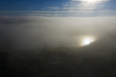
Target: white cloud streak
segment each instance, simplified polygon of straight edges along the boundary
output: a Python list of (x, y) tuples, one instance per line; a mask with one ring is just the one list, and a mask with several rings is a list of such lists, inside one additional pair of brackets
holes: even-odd
[(59, 7), (49, 7), (49, 9), (54, 10), (59, 10), (61, 8)]
[(94, 1), (99, 3), (104, 2), (111, 1), (109, 0), (71, 0), (74, 1), (79, 1), (83, 2)]
[[(80, 10), (78, 9), (83, 10), (92, 10), (97, 8), (98, 9), (97, 7), (99, 6), (100, 7), (101, 2), (102, 4), (102, 8), (104, 4), (104, 2), (107, 2), (111, 0), (72, 0), (70, 1), (69, 2), (69, 3), (67, 1), (66, 6), (67, 4), (68, 3), (69, 7), (65, 8), (67, 7), (64, 5), (64, 9), (75, 10), (76, 9)], [(75, 3), (75, 1), (76, 1), (76, 2)], [(79, 2), (81, 3), (78, 3)]]

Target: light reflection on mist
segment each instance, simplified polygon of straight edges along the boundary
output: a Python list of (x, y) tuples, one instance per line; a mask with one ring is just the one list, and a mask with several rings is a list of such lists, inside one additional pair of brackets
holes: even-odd
[[(35, 17), (37, 18), (31, 17), (25, 17), (19, 18), (21, 17), (13, 18), (5, 18), (5, 17), (0, 19), (0, 29), (2, 29), (2, 33), (0, 30), (1, 35), (0, 36), (1, 37), (4, 39), (2, 40), (6, 39), (11, 40), (13, 43), (13, 47), (17, 49), (32, 49), (40, 47), (42, 47), (46, 44), (48, 45), (46, 46), (52, 47), (63, 46), (67, 46), (72, 47), (80, 45), (80, 41), (83, 39), (81, 37), (88, 35), (96, 37), (97, 39), (100, 38), (104, 38), (104, 37), (115, 34), (115, 22), (116, 18), (114, 17), (101, 17), (85, 18), (67, 17)], [(113, 36), (109, 36), (111, 37)], [(115, 37), (114, 35), (113, 37)], [(8, 23), (10, 24), (7, 24)]]

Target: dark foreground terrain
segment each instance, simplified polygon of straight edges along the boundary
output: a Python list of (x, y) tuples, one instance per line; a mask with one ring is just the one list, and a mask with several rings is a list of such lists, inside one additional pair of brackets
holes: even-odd
[[(11, 49), (1, 49), (0, 56), (0, 77), (116, 77), (116, 54), (115, 50), (105, 49), (101, 48), (103, 49), (92, 48), (94, 49), (88, 47), (78, 48), (60, 47), (56, 48), (42, 48), (37, 50), (23, 51), (18, 51)], [(103, 50), (105, 51), (102, 51)]]

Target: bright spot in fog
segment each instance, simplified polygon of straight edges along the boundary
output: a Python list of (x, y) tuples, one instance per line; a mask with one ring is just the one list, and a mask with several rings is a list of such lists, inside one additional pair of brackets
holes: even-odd
[(94, 39), (96, 38), (90, 37), (84, 37), (82, 40), (82, 44), (81, 45), (83, 46), (88, 45), (96, 40)]

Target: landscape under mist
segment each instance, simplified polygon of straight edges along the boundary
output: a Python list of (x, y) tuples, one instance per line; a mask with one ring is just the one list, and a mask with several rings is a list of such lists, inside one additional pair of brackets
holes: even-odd
[[(0, 17), (0, 42), (1, 40), (0, 44), (3, 44), (8, 43), (12, 44), (13, 45), (9, 45), (14, 49), (19, 50), (24, 50), (37, 49), (43, 47), (44, 47), (45, 43), (48, 47), (56, 47), (63, 46), (76, 47), (78, 48), (81, 39), (85, 36), (91, 36), (96, 38), (96, 41), (106, 40), (108, 44), (112, 44), (116, 42), (112, 39), (116, 38), (115, 35), (115, 28), (116, 21), (115, 23), (116, 18), (114, 17), (91, 17), (86, 18), (72, 17), (11, 17), (5, 16), (7, 17)], [(101, 41), (100, 43), (102, 43)]]
[[(116, 17), (85, 17), (81, 18), (77, 17), (33, 17), (16, 17), (2, 16), (4, 17), (0, 17), (0, 77), (116, 77), (116, 25), (116, 21), (115, 23)], [(94, 41), (87, 45), (80, 46), (81, 44), (81, 40), (86, 36), (95, 37)]]

